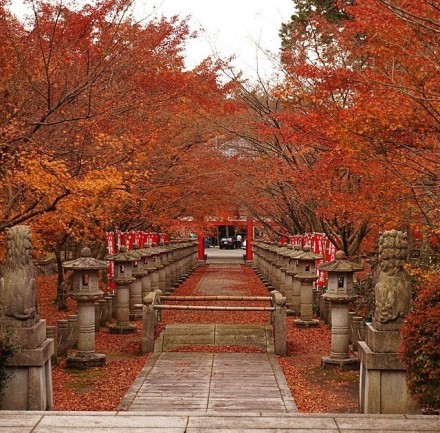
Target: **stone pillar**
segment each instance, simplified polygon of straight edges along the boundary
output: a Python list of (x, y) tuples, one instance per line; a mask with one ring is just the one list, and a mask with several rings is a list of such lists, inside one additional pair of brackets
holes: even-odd
[(287, 341), (286, 318), (287, 315), (286, 310), (286, 298), (282, 296), (282, 294), (276, 291), (271, 291), (272, 301), (272, 305), (275, 309), (273, 316), (274, 336), (275, 354), (282, 356), (286, 356), (287, 352)]
[(360, 379), (360, 412), (367, 414), (406, 414), (419, 412), (417, 405), (410, 395), (405, 381), (406, 369), (398, 353), (400, 342), (400, 327), (410, 308), (411, 290), (407, 275), (404, 268), (408, 248), (406, 234), (395, 230), (383, 233), (379, 241), (379, 252), (380, 272), (376, 274), (375, 285), (375, 309), (372, 323), (368, 324), (365, 338), (365, 342), (359, 342), (359, 357), (361, 362)]
[(142, 283), (140, 277), (136, 277), (136, 279), (129, 287), (129, 320), (136, 320), (141, 318), (142, 314), (136, 306), (142, 303)]
[(290, 254), (289, 262), (289, 266), (287, 271), (286, 290), (287, 301), (289, 305), (289, 313), (296, 315), (300, 315), (301, 297), (301, 284), (299, 280), (295, 278), (299, 271), (299, 264), (298, 257), (304, 254), (299, 245), (295, 245), (292, 252)]
[(110, 296), (112, 300), (112, 319), (115, 320), (116, 318), (116, 312), (117, 308), (116, 304), (117, 300), (117, 294), (114, 292), (113, 291), (110, 295)]
[(349, 311), (349, 344), (353, 344), (353, 334), (352, 330), (353, 326), (353, 317), (357, 316), (356, 315), (356, 313), (352, 311)]
[(68, 348), (77, 348), (78, 340), (78, 316), (76, 315), (69, 315), (68, 318)]
[(51, 365), (57, 365), (58, 363), (57, 356), (57, 327), (55, 326), (47, 326), (46, 329), (46, 337), (49, 339), (53, 339), (54, 343), (54, 352), (51, 358)]
[(121, 246), (119, 253), (112, 256), (108, 256), (106, 260), (111, 260), (115, 262), (115, 275), (112, 280), (117, 284), (116, 297), (116, 324), (112, 324), (109, 328), (109, 332), (113, 334), (126, 334), (136, 332), (136, 326), (129, 324), (129, 286), (133, 283), (135, 279), (132, 275), (133, 266), (132, 263), (135, 259), (133, 257), (127, 250), (126, 246)]
[(104, 298), (107, 304), (107, 322), (110, 323), (111, 323), (113, 318), (112, 315), (113, 314), (112, 311), (113, 306), (112, 305), (112, 297), (110, 296), (105, 296)]
[(111, 325), (109, 328), (110, 333), (115, 334), (122, 334), (131, 333), (135, 332), (136, 328), (129, 323), (129, 291), (128, 284), (123, 284), (126, 282), (120, 282), (118, 285), (116, 300), (116, 324)]
[(152, 283), (151, 272), (149, 269), (142, 278), (141, 280), (142, 288), (142, 299), (150, 292), (152, 291)]
[(11, 375), (0, 398), (0, 409), (7, 410), (30, 410), (41, 411), (53, 409), (53, 397), (51, 367), (51, 358), (54, 352), (54, 340), (46, 337), (46, 321), (39, 318), (37, 306), (35, 276), (35, 270), (32, 260), (32, 236), (29, 226), (16, 226), (6, 230), (7, 245), (6, 252), (6, 258), (0, 292), (0, 303), (3, 307), (0, 319), (0, 325), (11, 331), (20, 349), (10, 358), (6, 362), (6, 374)]
[(352, 319), (352, 329), (351, 327), (352, 335), (352, 348), (353, 352), (357, 353), (358, 351), (358, 342), (363, 340), (361, 333), (362, 322), (363, 318), (359, 316), (354, 316)]
[(107, 304), (106, 300), (102, 299), (99, 299), (98, 301), (100, 312), (100, 326), (101, 328), (105, 328), (107, 324)]
[(142, 279), (146, 272), (145, 266), (144, 259), (147, 253), (143, 250), (139, 249), (138, 245), (135, 243), (131, 252), (132, 255), (135, 260), (133, 262), (133, 268), (132, 275), (135, 279), (129, 287), (129, 319), (132, 320), (142, 319), (142, 311), (136, 306), (142, 304)]
[(68, 320), (66, 319), (61, 319), (57, 321), (58, 340), (57, 349), (58, 355), (61, 357), (66, 356), (68, 352)]
[(99, 332), (101, 328), (101, 310), (99, 302), (95, 301), (97, 302), (94, 302), (94, 314), (95, 314), (94, 318), (95, 328), (95, 332)]

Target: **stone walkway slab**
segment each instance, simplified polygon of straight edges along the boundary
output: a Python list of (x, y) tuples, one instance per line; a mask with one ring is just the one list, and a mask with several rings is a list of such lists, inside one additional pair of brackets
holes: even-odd
[(158, 352), (175, 350), (180, 347), (197, 345), (200, 346), (210, 346), (214, 347), (238, 345), (248, 347), (254, 347), (264, 352), (270, 353), (274, 353), (274, 347), (273, 330), (271, 325), (253, 325), (249, 324), (241, 325), (215, 324), (168, 324), (156, 341), (154, 351)]
[(297, 409), (275, 355), (246, 353), (198, 353), (164, 352), (152, 356), (119, 406), (118, 410), (157, 412), (157, 411), (194, 413), (245, 412), (259, 413), (268, 412), (286, 413), (298, 410)]
[(266, 413), (227, 413), (209, 415), (204, 414), (172, 413), (162, 411), (153, 414), (149, 412), (40, 412), (0, 411), (0, 433), (192, 433), (382, 433), (440, 433), (440, 416), (380, 415), (310, 414), (286, 413), (282, 414)]

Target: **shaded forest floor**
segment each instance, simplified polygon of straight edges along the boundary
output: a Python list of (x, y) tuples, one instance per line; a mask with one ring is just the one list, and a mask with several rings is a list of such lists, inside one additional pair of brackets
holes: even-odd
[[(293, 396), (300, 412), (309, 413), (358, 413), (358, 395), (359, 371), (342, 371), (338, 369), (322, 369), (321, 364), (321, 357), (330, 354), (330, 331), (326, 325), (321, 322), (318, 328), (297, 328), (293, 323), (294, 317), (287, 317), (287, 338), (288, 356), (278, 358)], [(84, 371), (67, 369), (65, 359), (59, 359), (58, 365), (53, 367), (54, 400), (55, 410), (92, 411), (114, 411), (150, 356), (141, 354), (141, 321), (137, 321), (137, 333), (121, 336), (108, 334), (108, 328), (102, 328), (96, 335), (96, 352), (106, 354), (106, 366), (102, 368), (94, 368)], [(157, 335), (167, 323), (268, 323), (268, 314), (264, 312), (221, 312), (209, 313), (197, 311), (163, 311), (163, 319), (156, 329)], [(69, 300), (69, 312), (59, 312), (54, 302), (56, 280), (54, 276), (38, 278), (39, 305), (40, 316), (47, 320), (47, 325), (55, 325), (57, 320), (65, 318), (76, 311), (76, 302)], [(267, 290), (252, 270), (246, 267), (241, 267), (238, 273), (236, 268), (227, 269), (231, 279), (231, 287), (242, 295), (267, 295)], [(194, 294), (194, 289), (209, 268), (198, 268), (196, 272), (172, 294), (187, 295)], [(187, 346), (179, 349), (183, 351), (249, 352), (258, 350), (251, 347), (236, 346), (220, 347)], [(238, 302), (232, 305), (242, 305)]]

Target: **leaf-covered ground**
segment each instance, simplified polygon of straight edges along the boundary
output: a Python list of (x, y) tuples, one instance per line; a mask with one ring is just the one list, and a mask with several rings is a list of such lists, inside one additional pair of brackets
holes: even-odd
[[(330, 354), (330, 331), (322, 322), (318, 328), (297, 328), (293, 323), (294, 317), (287, 317), (288, 357), (279, 357), (279, 361), (300, 412), (344, 412), (358, 412), (358, 371), (343, 371), (321, 368), (321, 357)], [(53, 370), (54, 396), (55, 410), (74, 410), (83, 411), (100, 410), (107, 411), (115, 409), (148, 359), (148, 356), (141, 356), (140, 335), (141, 324), (139, 320), (137, 333), (123, 336), (110, 335), (106, 327), (96, 334), (96, 352), (106, 354), (106, 366), (85, 371), (76, 371), (65, 368), (65, 361), (61, 361)], [(226, 272), (229, 277), (223, 281), (223, 290), (227, 292), (231, 290), (242, 296), (256, 295), (263, 296), (268, 294), (266, 289), (252, 270), (246, 267), (209, 269), (205, 267), (199, 269), (173, 293), (177, 295), (200, 294), (200, 280), (207, 277), (207, 272)], [(163, 311), (163, 319), (156, 329), (157, 335), (167, 323), (237, 323), (268, 324), (268, 312), (251, 312), (239, 313), (235, 312), (175, 311)], [(46, 319), (49, 324), (55, 324), (57, 320), (75, 312), (76, 306), (73, 301), (69, 301), (70, 312), (58, 312), (53, 300), (55, 296), (55, 277), (39, 277), (38, 285), (40, 316)], [(197, 346), (187, 346), (177, 349), (181, 351), (230, 352), (257, 352), (257, 348), (238, 346), (217, 347)], [(268, 305), (264, 302), (253, 302), (254, 305)], [(244, 302), (234, 302), (233, 305), (244, 305)], [(220, 302), (212, 302), (212, 304), (225, 305)]]

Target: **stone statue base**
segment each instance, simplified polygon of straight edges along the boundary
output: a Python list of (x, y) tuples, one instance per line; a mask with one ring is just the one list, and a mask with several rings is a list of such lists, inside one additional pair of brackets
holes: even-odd
[(351, 358), (337, 359), (339, 358), (333, 358), (330, 356), (326, 356), (321, 358), (321, 368), (337, 368), (341, 370), (359, 370), (359, 359)]
[(82, 355), (72, 356), (67, 358), (67, 367), (70, 368), (83, 370), (94, 367), (101, 367), (105, 366), (106, 356), (103, 354), (94, 353), (89, 356), (80, 356)]
[[(14, 330), (20, 350), (12, 357), (7, 361), (6, 366), (7, 374), (10, 374), (10, 379), (7, 383), (3, 394), (0, 400), (2, 410), (37, 410), (35, 411), (53, 410), (53, 397), (51, 367), (51, 357), (54, 352), (54, 340), (46, 338), (46, 320), (40, 320), (29, 327), (20, 327), (14, 328)], [(1, 325), (7, 325), (4, 320), (0, 320)]]
[(365, 342), (359, 342), (359, 356), (361, 364), (360, 375), (360, 413), (369, 414), (405, 414), (420, 413), (418, 406), (409, 394), (406, 383), (406, 368), (397, 351), (400, 342), (398, 330), (387, 331), (377, 330), (368, 323)]
[(318, 327), (319, 325), (319, 320), (315, 319), (308, 320), (296, 319), (298, 320), (294, 320), (294, 324), (299, 327), (307, 328), (308, 327)]
[(123, 335), (127, 334), (134, 333), (137, 331), (137, 327), (133, 325), (110, 325), (109, 328), (109, 333), (112, 334), (116, 334)]

